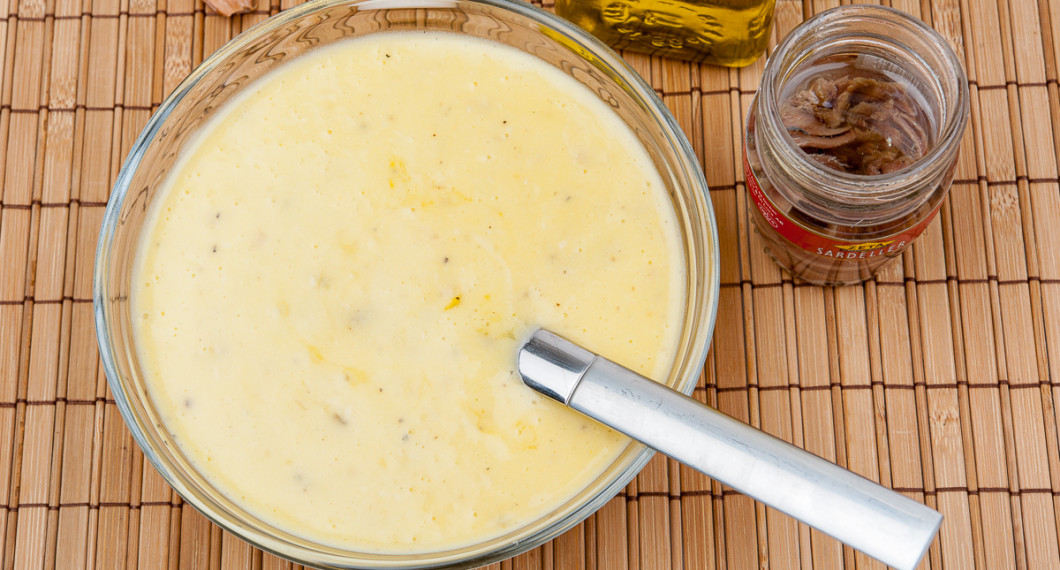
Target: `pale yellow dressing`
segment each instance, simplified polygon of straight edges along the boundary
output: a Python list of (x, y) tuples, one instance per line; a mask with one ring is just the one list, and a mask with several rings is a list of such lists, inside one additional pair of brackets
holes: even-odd
[(151, 395), (182, 450), (222, 491), (265, 520), (300, 536), (341, 547), (378, 552), (430, 551), (466, 545), (504, 532), (544, 515), (593, 480), (627, 444), (627, 440), (530, 391), (514, 373), (518, 342), (542, 325), (657, 379), (668, 374), (683, 313), (684, 272), (676, 220), (658, 174), (628, 129), (601, 101), (562, 72), (511, 48), (444, 34), (385, 33), (320, 49), (272, 72), (212, 121), (175, 171), (152, 213), (137, 261), (132, 295), (136, 339)]

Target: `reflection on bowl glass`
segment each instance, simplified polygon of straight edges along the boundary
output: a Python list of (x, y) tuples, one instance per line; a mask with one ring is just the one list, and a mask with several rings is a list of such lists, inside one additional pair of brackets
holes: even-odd
[(650, 452), (523, 388), (513, 369), (518, 344), (537, 326), (553, 329), (686, 392), (694, 387), (709, 343), (717, 297), (716, 238), (707, 190), (690, 147), (655, 95), (614, 54), (566, 23), (530, 6), (500, 2), (313, 2), (279, 15), (236, 39), (197, 69), (160, 108), (143, 132), (121, 172), (105, 218), (96, 260), (95, 303), (101, 353), (118, 406), (142, 450), (177, 492), (214, 521), (257, 546), (303, 563), (327, 567), (469, 567), (508, 557), (549, 540), (578, 522), (614, 495), (650, 457)]

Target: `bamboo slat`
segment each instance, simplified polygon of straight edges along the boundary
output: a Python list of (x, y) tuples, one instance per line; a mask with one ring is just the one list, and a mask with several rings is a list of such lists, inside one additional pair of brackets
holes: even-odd
[[(719, 237), (721, 293), (713, 345), (693, 397), (940, 510), (946, 519), (921, 568), (936, 570), (978, 568), (1060, 569), (1060, 195), (1060, 7), (1049, 0), (888, 0), (938, 29), (966, 64), (971, 96), (971, 119), (951, 191), (938, 218), (903, 257), (866, 285), (828, 289), (800, 283), (772, 264), (750, 222), (742, 159), (744, 118), (760, 82), (763, 60), (737, 71), (630, 53), (624, 56), (658, 93), (688, 137), (710, 186)], [(117, 170), (152, 112), (194, 67), (231, 38), (301, 0), (259, 0), (251, 12), (226, 19), (196, 0), (16, 0), (0, 3), (0, 398), (0, 567), (33, 569), (122, 568), (298, 570), (302, 567), (257, 550), (212, 524), (173, 492), (136, 449), (106, 385), (94, 337), (91, 278), (97, 234)], [(565, 535), (522, 555), (487, 567), (491, 570), (831, 568), (883, 568), (855, 551), (664, 457), (656, 457), (620, 495)], [(839, 4), (841, 0), (778, 0), (772, 45), (805, 18)]]

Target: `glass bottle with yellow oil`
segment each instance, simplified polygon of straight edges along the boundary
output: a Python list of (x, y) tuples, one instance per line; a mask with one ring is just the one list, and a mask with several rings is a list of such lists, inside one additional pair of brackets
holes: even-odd
[(615, 48), (733, 67), (745, 66), (756, 60), (766, 49), (773, 18), (775, 0), (554, 0), (557, 14), (573, 22)]

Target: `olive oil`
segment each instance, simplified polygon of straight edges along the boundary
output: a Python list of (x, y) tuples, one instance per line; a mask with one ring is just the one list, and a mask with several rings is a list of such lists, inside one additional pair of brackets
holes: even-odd
[(740, 67), (752, 63), (765, 51), (773, 19), (775, 0), (556, 0), (555, 7), (557, 14), (573, 22), (615, 48), (727, 66)]

